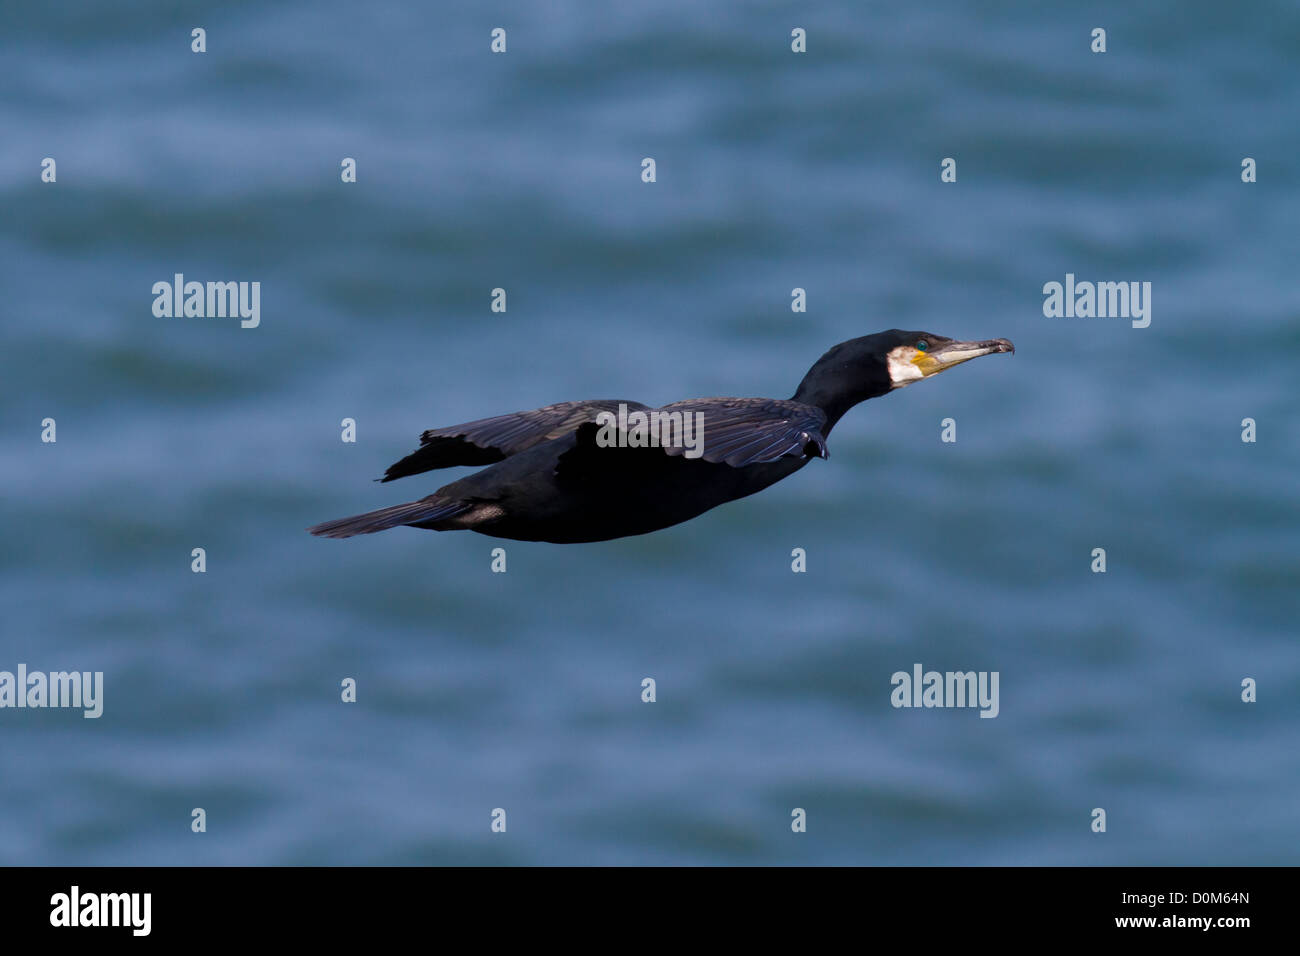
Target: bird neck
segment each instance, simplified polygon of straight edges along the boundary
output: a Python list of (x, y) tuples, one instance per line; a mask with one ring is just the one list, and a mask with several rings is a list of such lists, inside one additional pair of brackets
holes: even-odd
[(794, 401), (816, 406), (826, 414), (827, 421), (822, 434), (827, 436), (831, 429), (846, 412), (862, 402), (888, 393), (892, 388), (887, 371), (880, 367), (842, 360), (828, 354), (810, 369), (801, 382), (793, 397)]

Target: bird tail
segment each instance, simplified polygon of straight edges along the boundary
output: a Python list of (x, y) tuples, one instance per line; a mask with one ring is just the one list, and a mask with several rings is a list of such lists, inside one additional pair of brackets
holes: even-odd
[(425, 528), (436, 522), (454, 517), (473, 508), (472, 502), (449, 499), (432, 495), (423, 499), (357, 515), (328, 521), (306, 529), (313, 535), (334, 538), (343, 538), (386, 530), (397, 526), (418, 524)]

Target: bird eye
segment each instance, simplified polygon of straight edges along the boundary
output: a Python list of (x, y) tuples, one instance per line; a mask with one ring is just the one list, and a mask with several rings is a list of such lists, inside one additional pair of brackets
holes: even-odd
[(925, 352), (928, 348), (928, 343), (924, 340), (920, 340), (916, 343), (915, 348), (919, 351)]

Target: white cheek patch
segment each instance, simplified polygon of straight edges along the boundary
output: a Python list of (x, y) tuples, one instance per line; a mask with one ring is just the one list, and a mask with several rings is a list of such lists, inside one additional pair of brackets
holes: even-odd
[(887, 353), (887, 365), (893, 388), (901, 387), (923, 378), (924, 374), (919, 367), (912, 363), (911, 359), (916, 353), (915, 349), (905, 346), (899, 346)]

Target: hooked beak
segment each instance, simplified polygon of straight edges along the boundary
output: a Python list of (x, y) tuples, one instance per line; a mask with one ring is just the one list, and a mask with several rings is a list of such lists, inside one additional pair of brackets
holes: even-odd
[(951, 367), (981, 356), (996, 353), (1014, 353), (1015, 349), (1013, 344), (1005, 338), (978, 341), (952, 341), (927, 352), (917, 353), (912, 362), (919, 367), (925, 376), (935, 374)]

